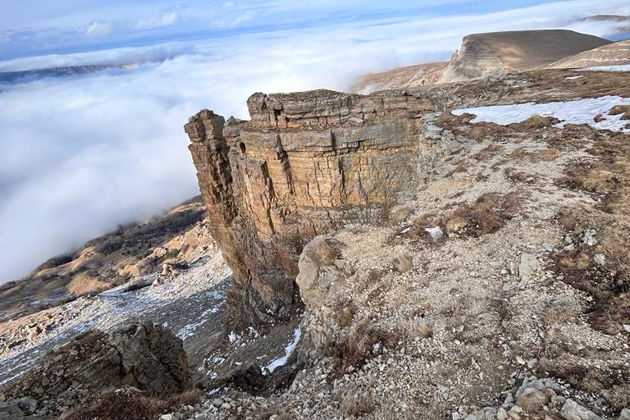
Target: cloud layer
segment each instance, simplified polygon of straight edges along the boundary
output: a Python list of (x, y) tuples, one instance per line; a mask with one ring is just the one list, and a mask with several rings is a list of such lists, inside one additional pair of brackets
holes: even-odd
[[(79, 77), (50, 78), (9, 86), (0, 86), (0, 246), (0, 283), (23, 276), (45, 259), (74, 249), (86, 241), (131, 221), (141, 221), (195, 195), (197, 184), (182, 127), (190, 115), (206, 106), (225, 116), (247, 117), (245, 100), (251, 93), (305, 90), (317, 88), (345, 89), (357, 75), (396, 66), (428, 61), (447, 59), (465, 34), (498, 30), (558, 27), (568, 22), (552, 18), (571, 6), (578, 6), (585, 13), (616, 11), (620, 3), (604, 8), (592, 1), (553, 3), (515, 10), (473, 15), (382, 17), (340, 23), (332, 22), (320, 26), (245, 34), (240, 32), (214, 39), (174, 42), (150, 47), (118, 49), (81, 54), (23, 58), (0, 63), (0, 71), (39, 67), (48, 65), (145, 62), (135, 70), (112, 70)], [(185, 14), (165, 12), (143, 22), (146, 27), (177, 26)], [(610, 29), (600, 25), (584, 23), (579, 29), (601, 34)]]

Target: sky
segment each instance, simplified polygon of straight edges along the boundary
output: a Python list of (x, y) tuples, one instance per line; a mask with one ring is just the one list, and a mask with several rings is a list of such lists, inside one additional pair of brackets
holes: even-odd
[(398, 66), (448, 59), (466, 34), (502, 30), (566, 28), (602, 36), (612, 33), (611, 22), (582, 22), (579, 18), (597, 14), (630, 14), (630, 6), (626, 0), (506, 1), (431, 0), (419, 2), (402, 1), (314, 0), (178, 1), (150, 0), (113, 1), (61, 0), (0, 0), (0, 73), (71, 65), (134, 64), (132, 69), (115, 68), (90, 74), (61, 77), (32, 77), (0, 85), (0, 283), (19, 278), (50, 257), (75, 250), (85, 242), (127, 223), (143, 221), (199, 193), (183, 127), (188, 117), (204, 107), (223, 115), (247, 118), (246, 98), (254, 92), (284, 92), (323, 88), (346, 90), (359, 75)]

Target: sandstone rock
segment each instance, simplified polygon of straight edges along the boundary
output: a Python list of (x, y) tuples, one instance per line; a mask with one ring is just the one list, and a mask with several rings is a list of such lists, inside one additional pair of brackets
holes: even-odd
[(527, 253), (523, 253), (520, 258), (520, 261), (518, 269), (519, 274), (522, 284), (525, 285), (529, 283), (532, 279), (534, 274), (538, 268), (539, 264), (537, 259), (535, 255)]
[(597, 415), (588, 409), (576, 403), (574, 400), (568, 399), (562, 408), (561, 413), (562, 417), (567, 420), (603, 420), (603, 418)]
[(302, 299), (315, 309), (325, 304), (325, 299), (329, 289), (331, 276), (320, 276), (320, 268), (324, 266), (330, 266), (333, 260), (340, 254), (339, 243), (333, 239), (321, 236), (316, 238), (305, 246), (299, 261), (299, 274), (296, 279)]
[(416, 163), (421, 125), (419, 115), (436, 107), (429, 99), (404, 94), (362, 96), (321, 90), (303, 93), (266, 95), (254, 94), (247, 100), (251, 121), (226, 120), (210, 111), (204, 110), (192, 117), (184, 128), (191, 141), (189, 146), (197, 171), (201, 192), (208, 209), (209, 227), (234, 275), (233, 289), (229, 301), (235, 318), (251, 322), (269, 321), (288, 316), (299, 301), (294, 281), (298, 271), (298, 259), (304, 245), (316, 236), (328, 233), (349, 222), (378, 223), (385, 220), (400, 195), (412, 189), (416, 175)]
[(92, 395), (105, 391), (129, 385), (154, 396), (164, 396), (181, 392), (189, 388), (192, 384), (186, 356), (180, 339), (161, 327), (150, 324), (133, 324), (108, 334), (95, 330), (88, 331), (75, 338), (69, 343), (46, 355), (36, 367), (6, 390), (7, 397), (15, 399), (28, 396), (31, 403), (26, 406), (21, 404), (22, 410), (31, 414), (35, 411), (36, 405), (35, 400), (44, 401), (52, 414), (59, 414), (60, 406), (73, 407)]

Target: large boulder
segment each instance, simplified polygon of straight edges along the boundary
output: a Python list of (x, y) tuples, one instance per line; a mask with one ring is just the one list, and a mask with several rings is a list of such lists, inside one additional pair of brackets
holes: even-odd
[(67, 344), (49, 353), (39, 362), (38, 366), (4, 391), (5, 395), (9, 400), (7, 407), (12, 406), (11, 399), (21, 399), (28, 398), (34, 404), (21, 404), (20, 408), (24, 415), (57, 415), (79, 404), (88, 397), (126, 386), (137, 388), (148, 395), (160, 397), (182, 392), (191, 387), (192, 383), (186, 354), (183, 349), (182, 341), (169, 331), (159, 326), (151, 324), (133, 324), (109, 333), (96, 330), (90, 330), (75, 338)]

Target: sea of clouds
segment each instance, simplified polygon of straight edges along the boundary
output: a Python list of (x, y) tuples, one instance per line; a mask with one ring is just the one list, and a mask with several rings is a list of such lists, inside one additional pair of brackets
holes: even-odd
[[(139, 48), (126, 48), (77, 54), (21, 58), (0, 63), (0, 72), (65, 65), (113, 63), (138, 63), (138, 67), (131, 70), (113, 69), (87, 75), (39, 79), (22, 83), (0, 86), (0, 283), (19, 278), (50, 257), (72, 251), (88, 240), (115, 229), (118, 225), (145, 220), (199, 193), (183, 127), (188, 117), (204, 107), (223, 115), (247, 118), (246, 98), (254, 92), (285, 92), (320, 88), (347, 89), (358, 75), (397, 66), (448, 59), (465, 34), (501, 30), (566, 27), (598, 35), (609, 33), (611, 23), (570, 23), (566, 15), (567, 1), (491, 14), (450, 16), (442, 18), (415, 16), (368, 20), (317, 27), (232, 35), (222, 38), (177, 42)], [(583, 1), (584, 15), (607, 11), (591, 1)]]

